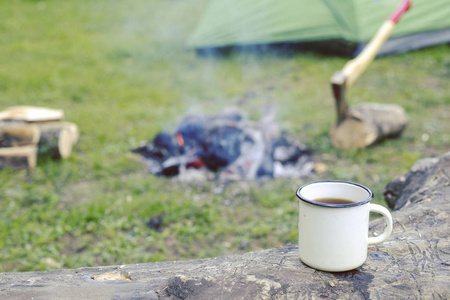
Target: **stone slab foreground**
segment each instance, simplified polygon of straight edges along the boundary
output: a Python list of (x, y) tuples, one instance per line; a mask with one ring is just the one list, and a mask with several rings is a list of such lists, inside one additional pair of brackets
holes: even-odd
[[(403, 203), (400, 209), (393, 211), (394, 232), (385, 243), (370, 246), (368, 259), (364, 265), (352, 271), (339, 273), (333, 273), (317, 271), (306, 266), (298, 258), (298, 247), (294, 245), (237, 255), (189, 261), (172, 261), (54, 271), (0, 273), (0, 299), (319, 299), (323, 298), (336, 299), (450, 299), (450, 230), (449, 226), (450, 198), (450, 152), (438, 158), (419, 161), (408, 173), (398, 178), (391, 191), (387, 185), (386, 194), (390, 194), (390, 204), (395, 204), (395, 199), (401, 199)], [(382, 232), (384, 224), (380, 218), (371, 222), (371, 231)], [(405, 201), (404, 193), (409, 194)]]

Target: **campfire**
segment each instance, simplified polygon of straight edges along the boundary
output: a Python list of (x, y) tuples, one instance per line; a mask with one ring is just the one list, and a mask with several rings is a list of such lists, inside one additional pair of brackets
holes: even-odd
[(311, 158), (312, 154), (310, 150), (300, 142), (280, 132), (277, 125), (273, 121), (273, 116), (268, 113), (258, 123), (245, 119), (238, 111), (229, 111), (217, 115), (209, 116), (196, 114), (186, 116), (180, 123), (174, 134), (161, 132), (143, 146), (137, 148), (132, 151), (142, 156), (149, 172), (153, 174), (171, 177), (176, 176), (182, 180), (207, 180), (211, 179), (222, 180), (255, 180), (266, 177), (273, 178), (289, 177), (300, 178), (309, 176), (313, 173), (314, 163)]

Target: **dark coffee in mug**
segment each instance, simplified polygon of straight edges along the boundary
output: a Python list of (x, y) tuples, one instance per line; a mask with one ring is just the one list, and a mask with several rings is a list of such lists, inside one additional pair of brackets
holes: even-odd
[(351, 204), (355, 202), (349, 200), (338, 198), (321, 198), (319, 199), (315, 199), (314, 202), (318, 202), (328, 204)]

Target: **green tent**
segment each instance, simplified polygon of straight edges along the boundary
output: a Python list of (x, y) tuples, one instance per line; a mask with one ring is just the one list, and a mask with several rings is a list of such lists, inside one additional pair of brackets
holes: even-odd
[[(358, 54), (373, 36), (383, 23), (395, 10), (402, 0), (212, 0), (204, 15), (188, 41), (188, 47), (202, 51), (261, 45), (285, 45), (310, 46), (352, 55)], [(449, 42), (450, 38), (450, 0), (412, 0), (412, 7), (402, 18), (393, 31), (389, 39), (380, 50), (378, 54), (388, 54), (404, 52), (413, 49)]]

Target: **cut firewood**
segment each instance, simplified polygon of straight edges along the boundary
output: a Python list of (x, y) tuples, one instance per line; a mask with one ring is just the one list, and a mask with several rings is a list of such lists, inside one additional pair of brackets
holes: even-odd
[(403, 108), (394, 104), (365, 103), (353, 108), (348, 108), (343, 119), (337, 121), (332, 127), (330, 133), (331, 141), (336, 148), (347, 149), (364, 148), (382, 140), (389, 138), (400, 136), (407, 124), (407, 116)]
[(29, 145), (36, 145), (40, 138), (40, 131), (37, 126), (28, 123), (12, 122), (0, 122), (0, 147), (11, 147)]
[(41, 132), (41, 137), (38, 144), (38, 154), (48, 155), (53, 158), (67, 158), (71, 154), (73, 146), (79, 139), (79, 132), (78, 127), (76, 124), (68, 122), (43, 122), (41, 123), (35, 123), (38, 127)]
[(73, 123), (69, 122), (62, 122), (64, 127), (65, 126), (68, 129), (71, 135), (72, 140), (73, 144), (76, 144), (79, 140), (79, 129), (77, 125)]
[(10, 107), (0, 113), (0, 120), (11, 120), (31, 122), (54, 121), (59, 121), (63, 119), (64, 115), (63, 110), (59, 109), (53, 109), (40, 107), (28, 106), (13, 106), (15, 107)]
[(0, 148), (0, 169), (8, 168), (15, 169), (32, 169), (36, 166), (37, 154), (37, 145), (28, 145), (26, 146), (10, 147)]

